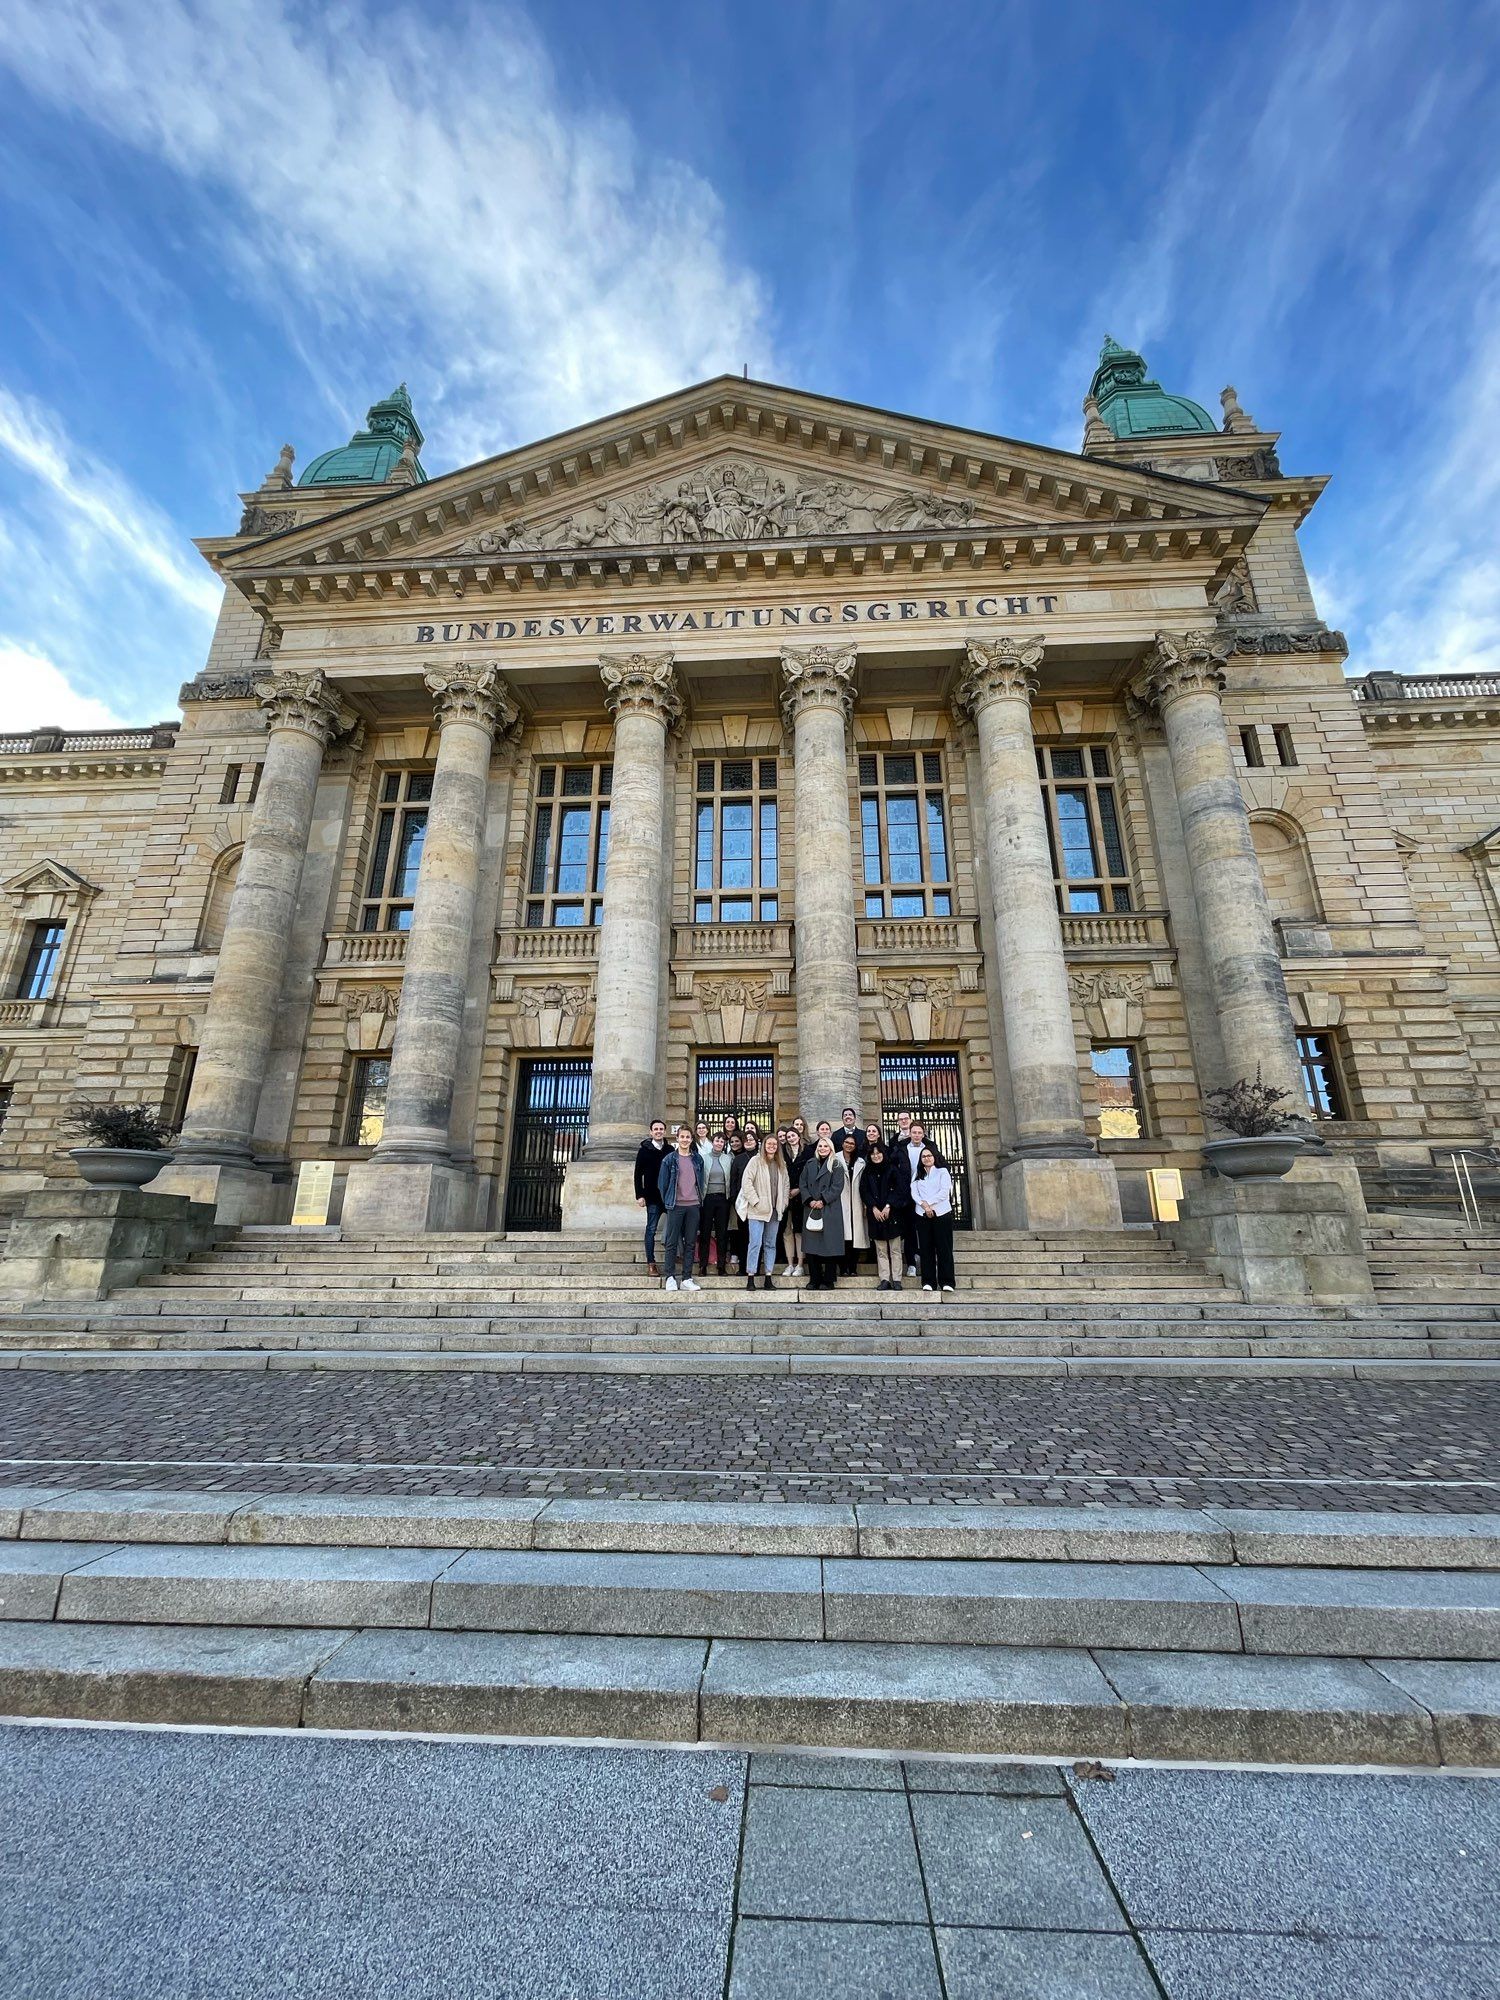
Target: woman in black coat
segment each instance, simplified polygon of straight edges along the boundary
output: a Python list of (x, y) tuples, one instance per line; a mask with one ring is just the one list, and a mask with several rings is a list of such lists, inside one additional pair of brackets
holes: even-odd
[(903, 1228), (909, 1203), (909, 1181), (900, 1163), (878, 1139), (872, 1143), (858, 1189), (868, 1214), (870, 1235), (874, 1246), (880, 1290), (902, 1290), (902, 1262)]
[(831, 1141), (825, 1136), (818, 1140), (814, 1158), (802, 1173), (800, 1185), (804, 1211), (804, 1252), (812, 1288), (834, 1288), (843, 1250), (843, 1225), (842, 1198), (845, 1182), (845, 1169), (834, 1156)]

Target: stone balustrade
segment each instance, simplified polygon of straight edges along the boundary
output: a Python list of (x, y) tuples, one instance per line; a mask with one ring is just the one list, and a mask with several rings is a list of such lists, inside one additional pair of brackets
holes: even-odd
[(12, 999), (0, 1002), (0, 1027), (10, 1028), (15, 1027), (30, 1028), (42, 1025), (45, 1019), (49, 1001), (45, 999)]
[(856, 946), (859, 954), (901, 958), (908, 957), (928, 960), (936, 956), (978, 956), (979, 950), (976, 920), (965, 917), (924, 917), (907, 919), (860, 919), (856, 925)]
[(375, 932), (341, 932), (328, 934), (325, 939), (324, 968), (373, 965), (388, 969), (398, 968), (403, 965), (406, 954), (408, 933), (393, 931)]
[(1112, 951), (1149, 949), (1158, 952), (1171, 949), (1169, 920), (1165, 910), (1091, 913), (1066, 912), (1060, 917), (1065, 952), (1100, 949)]
[(678, 925), (673, 927), (672, 950), (674, 962), (686, 958), (702, 960), (749, 960), (760, 963), (778, 959), (790, 959), (792, 951), (792, 926), (788, 923)]
[(598, 958), (599, 932), (597, 927), (567, 927), (533, 928), (512, 927), (499, 930), (496, 936), (496, 963), (592, 962)]

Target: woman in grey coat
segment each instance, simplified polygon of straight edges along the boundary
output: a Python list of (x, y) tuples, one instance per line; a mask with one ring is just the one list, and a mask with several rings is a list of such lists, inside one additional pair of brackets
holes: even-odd
[(803, 1173), (800, 1184), (803, 1206), (804, 1257), (810, 1274), (810, 1289), (835, 1288), (837, 1271), (844, 1245), (842, 1198), (845, 1182), (845, 1169), (834, 1156), (830, 1139), (825, 1135), (818, 1139), (815, 1155)]

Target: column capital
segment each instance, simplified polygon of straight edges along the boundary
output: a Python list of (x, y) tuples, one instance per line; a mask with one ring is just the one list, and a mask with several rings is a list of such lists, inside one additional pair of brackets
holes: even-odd
[(624, 711), (657, 715), (669, 732), (682, 720), (683, 706), (680, 687), (676, 678), (673, 652), (600, 656), (599, 669), (605, 692), (605, 707), (615, 719)]
[(1233, 649), (1233, 638), (1213, 627), (1194, 629), (1178, 634), (1159, 631), (1130, 683), (1129, 693), (1142, 709), (1162, 711), (1183, 696), (1204, 692), (1219, 698), (1226, 687), (1224, 664)]
[(440, 731), (449, 721), (465, 721), (486, 728), (492, 737), (509, 735), (520, 721), (520, 709), (494, 663), (444, 662), (426, 668), (423, 683), (434, 699), (434, 718)]
[(304, 673), (288, 670), (278, 671), (257, 682), (254, 691), (267, 719), (268, 732), (293, 728), (316, 738), (325, 748), (334, 737), (355, 720), (322, 669)]
[(961, 720), (970, 719), (993, 700), (1020, 698), (1029, 704), (1035, 693), (1046, 644), (1040, 636), (1018, 639), (1005, 636), (992, 641), (968, 641), (966, 660), (953, 694), (953, 709)]
[(853, 679), (857, 658), (857, 648), (851, 644), (818, 644), (804, 648), (782, 648), (780, 659), (784, 685), (780, 701), (784, 726), (792, 729), (797, 715), (805, 709), (824, 707), (839, 711), (847, 727), (857, 695)]

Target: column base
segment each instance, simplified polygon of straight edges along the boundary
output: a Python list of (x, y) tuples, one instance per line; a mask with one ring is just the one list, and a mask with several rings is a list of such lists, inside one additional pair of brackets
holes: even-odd
[(562, 1200), (562, 1222), (565, 1231), (639, 1231), (644, 1228), (644, 1214), (635, 1199), (633, 1161), (603, 1158), (574, 1160), (566, 1169)]
[(185, 1196), (195, 1202), (211, 1204), (220, 1223), (235, 1225), (274, 1223), (284, 1219), (285, 1187), (277, 1184), (270, 1169), (250, 1163), (203, 1160), (180, 1155), (148, 1184), (146, 1191), (154, 1195)]
[(1219, 1272), (1251, 1302), (1342, 1304), (1369, 1303), (1375, 1295), (1362, 1230), (1364, 1210), (1353, 1211), (1340, 1184), (1332, 1180), (1238, 1182), (1209, 1176), (1186, 1197), (1182, 1218), (1171, 1233), (1178, 1246)]
[(346, 1234), (361, 1236), (467, 1230), (482, 1226), (476, 1211), (480, 1190), (474, 1174), (447, 1161), (382, 1159), (375, 1157), (354, 1163), (348, 1172), (339, 1224)]
[(1031, 1230), (1118, 1230), (1123, 1226), (1117, 1176), (1113, 1163), (1095, 1154), (1064, 1157), (1015, 1157), (1002, 1164), (999, 1176), (1002, 1222), (1004, 1228)]

